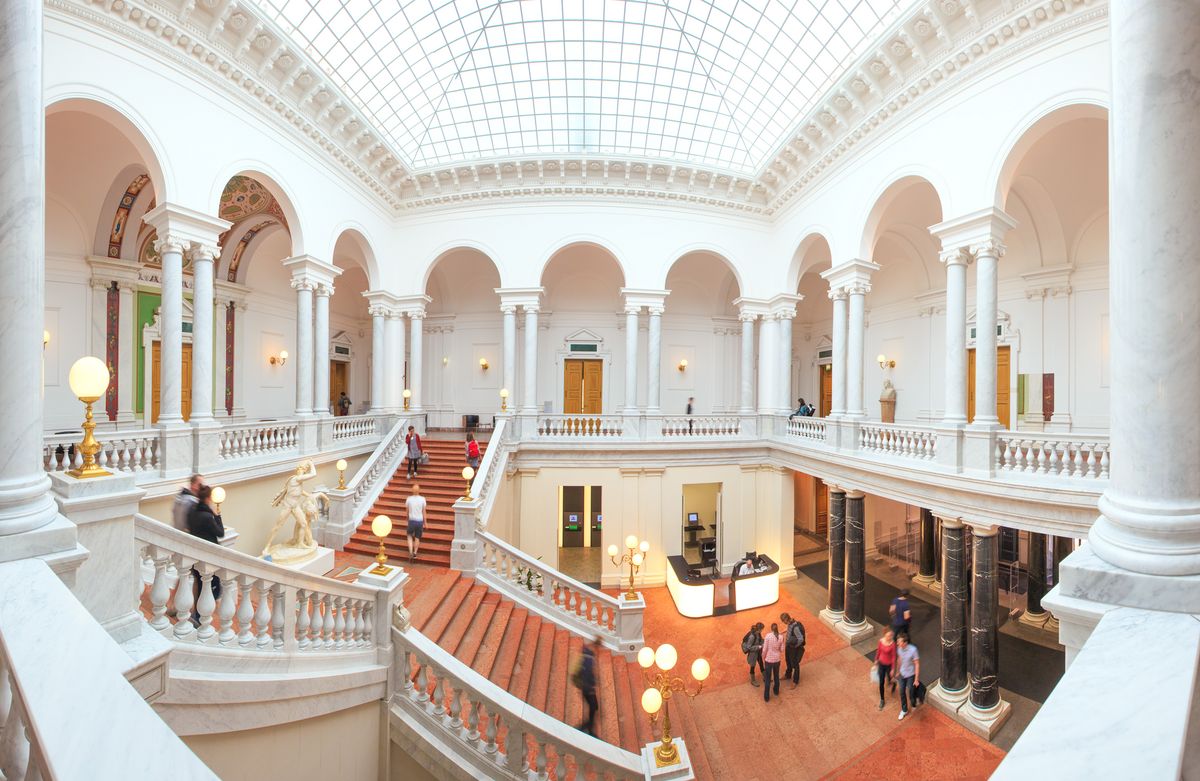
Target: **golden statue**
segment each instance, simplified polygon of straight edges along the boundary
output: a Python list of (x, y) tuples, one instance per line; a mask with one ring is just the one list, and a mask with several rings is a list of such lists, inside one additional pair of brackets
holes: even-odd
[[(306, 459), (300, 463), (272, 502), (272, 506), (279, 507), (280, 511), (263, 550), (263, 557), (281, 564), (293, 564), (305, 561), (317, 555), (317, 546), (311, 531), (319, 515), (319, 503), (323, 503), (328, 509), (329, 499), (322, 491), (311, 494), (303, 490), (303, 482), (318, 476), (313, 462)], [(293, 535), (286, 543), (272, 544), (277, 533), (289, 519), (295, 522)]]

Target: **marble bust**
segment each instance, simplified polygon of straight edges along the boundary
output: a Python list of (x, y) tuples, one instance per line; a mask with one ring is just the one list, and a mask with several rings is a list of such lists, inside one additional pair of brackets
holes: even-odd
[(896, 397), (896, 390), (890, 379), (885, 379), (879, 400), (882, 402), (895, 401)]

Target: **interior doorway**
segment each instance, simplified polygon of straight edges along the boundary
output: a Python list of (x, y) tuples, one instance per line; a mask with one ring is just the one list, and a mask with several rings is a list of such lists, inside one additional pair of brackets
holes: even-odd
[(603, 369), (603, 361), (598, 359), (565, 359), (564, 364), (564, 393), (563, 410), (564, 414), (602, 415)]
[(819, 376), (820, 380), (819, 411), (819, 417), (827, 417), (830, 413), (832, 405), (832, 364), (825, 364), (820, 366)]
[(707, 574), (719, 577), (719, 543), (721, 528), (721, 505), (722, 483), (700, 483), (682, 485), (681, 523), (683, 555), (689, 566), (698, 567)]
[[(183, 421), (190, 420), (191, 402), (192, 345), (188, 343), (182, 343), (182, 370), (181, 405)], [(151, 424), (156, 423), (159, 417), (161, 396), (161, 342), (156, 340), (152, 344), (152, 357)]]
[[(349, 363), (344, 361), (330, 360), (330, 392), (329, 403), (334, 415), (342, 415), (344, 411), (336, 404), (342, 392), (349, 394), (348, 380), (349, 372)], [(345, 414), (350, 414), (352, 409)]]
[[(1003, 428), (1010, 428), (1010, 396), (1011, 347), (1006, 345), (997, 346), (996, 373), (996, 414)], [(967, 414), (968, 422), (973, 422), (975, 417), (975, 379), (976, 349), (971, 347), (968, 351), (967, 382)]]
[(559, 486), (558, 569), (568, 576), (593, 587), (599, 587), (602, 567), (603, 515), (603, 492), (601, 486)]

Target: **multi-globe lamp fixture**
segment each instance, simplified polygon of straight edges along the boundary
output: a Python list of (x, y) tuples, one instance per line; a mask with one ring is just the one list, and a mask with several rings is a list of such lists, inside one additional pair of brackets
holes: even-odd
[[(693, 699), (701, 692), (705, 681), (709, 676), (711, 669), (709, 662), (703, 658), (696, 658), (691, 665), (691, 676), (697, 682), (694, 691), (687, 688), (687, 684), (682, 677), (670, 675), (678, 661), (678, 653), (671, 644), (663, 644), (656, 649), (644, 645), (638, 653), (637, 660), (642, 669), (647, 687), (641, 696), (641, 706), (654, 723), (660, 710), (663, 714), (661, 743), (653, 750), (657, 767), (673, 765), (681, 760), (670, 734), (669, 700), (676, 693), (682, 693)], [(654, 672), (651, 667), (658, 667)]]
[(635, 588), (635, 575), (643, 563), (650, 546), (647, 540), (639, 541), (636, 535), (628, 535), (624, 541), (627, 552), (618, 557), (618, 548), (614, 543), (608, 547), (607, 552), (614, 565), (619, 566), (628, 565), (630, 569), (628, 589), (623, 598), (629, 600), (634, 600), (638, 598)]

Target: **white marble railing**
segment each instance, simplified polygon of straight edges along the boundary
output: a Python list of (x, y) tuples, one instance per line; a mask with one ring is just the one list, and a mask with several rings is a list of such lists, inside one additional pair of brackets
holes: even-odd
[(530, 781), (552, 777), (564, 781), (591, 778), (621, 781), (649, 778), (653, 762), (582, 732), (526, 704), (470, 668), (411, 627), (400, 610), (391, 627), (398, 687), (391, 701), (393, 717), (405, 723), (416, 740), (426, 740), (470, 777)]
[(334, 417), (332, 423), (334, 443), (374, 436), (377, 431), (377, 417), (372, 414), (340, 417)]
[(627, 600), (605, 594), (573, 579), (487, 532), (480, 531), (475, 534), (478, 542), (478, 558), (475, 574), (477, 579), (529, 609), (584, 638), (601, 637), (606, 648), (628, 655), (634, 653), (643, 645), (643, 599)]
[(401, 463), (405, 452), (404, 434), (410, 422), (409, 418), (400, 418), (384, 436), (373, 452), (348, 482), (345, 489), (325, 489), (330, 501), (328, 522), (320, 532), (321, 543), (336, 549), (341, 549), (367, 514)]
[(788, 420), (786, 429), (788, 436), (819, 442), (826, 442), (826, 422), (825, 418), (809, 417), (796, 417)]
[(485, 449), (482, 460), (471, 485), (471, 493), (479, 502), (479, 508), (476, 515), (476, 523), (481, 528), (486, 528), (486, 520), (494, 504), (497, 492), (493, 489), (504, 474), (509, 456), (508, 439), (512, 429), (507, 418), (499, 417), (494, 421), (494, 429)]
[[(377, 642), (375, 627), (380, 590), (295, 571), (219, 545), (212, 545), (140, 514), (135, 517), (135, 544), (139, 561), (152, 560), (155, 577), (149, 593), (150, 627), (177, 643), (251, 651), (309, 654), (373, 649)], [(198, 599), (193, 596), (191, 570), (199, 575), (201, 586)], [(187, 618), (194, 609), (199, 615), (198, 629)], [(174, 607), (176, 619), (168, 618), (168, 607)], [(187, 573), (182, 579), (171, 573)]]
[(218, 458), (222, 461), (295, 453), (299, 453), (298, 440), (299, 423), (295, 421), (286, 420), (273, 422), (263, 422), (223, 426), (220, 431)]
[(735, 436), (739, 435), (741, 427), (741, 419), (735, 415), (722, 416), (711, 415), (707, 416), (673, 416), (663, 418), (661, 429), (662, 436), (667, 437), (689, 436), (712, 437)]
[(867, 452), (921, 460), (932, 460), (935, 454), (937, 435), (933, 429), (893, 424), (873, 423), (862, 423), (859, 429), (860, 449)]
[[(157, 429), (105, 432), (100, 439), (101, 450), (95, 458), (101, 467), (115, 473), (157, 473), (159, 466), (159, 454), (162, 431)], [(77, 446), (82, 440), (82, 432), (77, 433), (45, 435), (43, 449), (43, 464), (47, 472), (63, 472), (82, 466), (83, 457)]]
[(569, 415), (540, 415), (537, 419), (537, 433), (539, 437), (552, 438), (582, 438), (593, 439), (622, 437), (624, 429), (624, 420), (619, 416)]
[(1081, 437), (1077, 435), (1051, 435), (1004, 431), (997, 436), (997, 469), (1001, 471), (1030, 474), (1044, 474), (1083, 479), (1107, 479), (1109, 475), (1109, 442), (1107, 437), (1099, 436)]

